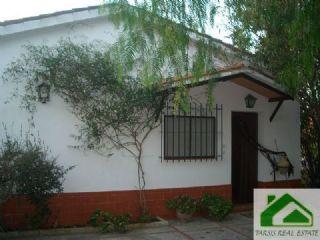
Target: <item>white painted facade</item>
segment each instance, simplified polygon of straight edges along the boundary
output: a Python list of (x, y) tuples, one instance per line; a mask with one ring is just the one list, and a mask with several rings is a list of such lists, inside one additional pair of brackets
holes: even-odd
[[(244, 103), (244, 97), (249, 93), (253, 95), (258, 99), (254, 108), (250, 111), (258, 112), (258, 138), (260, 143), (267, 148), (275, 149), (275, 139), (280, 151), (287, 151), (290, 161), (294, 164), (295, 173), (290, 179), (300, 179), (300, 120), (299, 105), (294, 101), (285, 101), (272, 123), (268, 121), (277, 103), (269, 103), (266, 98), (230, 82), (218, 83), (214, 90), (215, 103), (223, 105), (223, 160), (203, 162), (194, 161), (190, 162), (161, 162), (160, 133), (160, 128), (154, 130), (144, 146), (143, 163), (146, 174), (147, 189), (220, 185), (231, 184), (231, 113), (235, 111), (248, 111)], [(48, 145), (60, 164), (67, 166), (76, 165), (74, 169), (68, 173), (64, 186), (66, 192), (86, 192), (137, 189), (137, 167), (135, 161), (124, 151), (115, 152), (109, 159), (92, 152), (86, 152), (69, 148), (76, 143), (71, 135), (77, 133), (76, 125), (78, 121), (72, 114), (69, 107), (58, 97), (53, 96), (47, 104), (38, 104), (38, 109), (35, 115), (35, 128), (39, 133), (42, 140)], [(69, 38), (74, 41), (91, 41), (102, 40), (110, 43), (114, 42), (117, 36), (117, 31), (111, 23), (103, 16), (99, 16), (96, 9), (74, 12), (5, 26), (0, 26), (0, 76), (8, 64), (23, 52), (23, 44), (52, 44), (63, 38)], [(21, 126), (27, 130), (29, 114), (19, 107), (20, 99), (12, 99), (7, 103), (12, 93), (14, 84), (0, 82), (0, 122), (5, 123), (10, 131), (19, 132)], [(264, 157), (259, 154), (258, 165), (258, 181), (266, 182), (273, 180), (270, 164)], [(206, 85), (191, 89), (191, 95), (203, 102), (206, 96)], [(276, 179), (285, 179), (282, 175)]]

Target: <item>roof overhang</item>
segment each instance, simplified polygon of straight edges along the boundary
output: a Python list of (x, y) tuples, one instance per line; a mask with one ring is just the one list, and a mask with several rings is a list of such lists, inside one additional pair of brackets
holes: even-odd
[(293, 97), (286, 93), (284, 89), (278, 84), (274, 80), (275, 78), (269, 73), (256, 68), (245, 64), (241, 62), (235, 65), (218, 69), (214, 72), (205, 74), (194, 84), (194, 76), (190, 75), (182, 78), (176, 78), (169, 80), (163, 81), (167, 89), (169, 84), (171, 86), (168, 88), (177, 88), (177, 81), (184, 81), (184, 84), (190, 87), (194, 87), (202, 85), (208, 84), (209, 81), (214, 80), (214, 82), (231, 82), (235, 84), (248, 89), (268, 99), (269, 102), (277, 102), (277, 104), (269, 119), (270, 122), (272, 122), (281, 106), (285, 100), (294, 100)]
[[(269, 73), (263, 72), (250, 66), (247, 66), (243, 63), (219, 69), (217, 71), (203, 75), (196, 83), (192, 83), (193, 76), (188, 76), (184, 78), (185, 84), (191, 87), (198, 86), (206, 84), (213, 79), (217, 82), (231, 82), (235, 84), (248, 89), (268, 99), (269, 102), (278, 102), (286, 100), (293, 100), (293, 97), (286, 93), (284, 89), (278, 84), (274, 81), (274, 77)], [(174, 81), (179, 80), (178, 78)]]
[(216, 77), (220, 81), (229, 81), (233, 83), (246, 88), (268, 99), (269, 102), (274, 102), (284, 100), (293, 100), (293, 99), (290, 95), (286, 94), (284, 90), (282, 90), (282, 88), (276, 84), (271, 84), (265, 81), (264, 81), (255, 75), (250, 74), (246, 72), (240, 72), (238, 73), (229, 75), (221, 77)]

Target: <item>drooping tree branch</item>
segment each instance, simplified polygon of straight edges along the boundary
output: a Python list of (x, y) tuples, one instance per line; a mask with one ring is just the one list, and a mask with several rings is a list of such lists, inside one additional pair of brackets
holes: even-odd
[[(119, 28), (120, 32), (120, 36), (111, 48), (112, 55), (111, 56), (116, 65), (118, 76), (135, 74), (143, 82), (147, 85), (158, 83), (165, 79), (171, 80), (179, 78), (192, 74), (192, 83), (197, 83), (202, 76), (206, 73), (215, 71), (215, 58), (223, 59), (226, 61), (235, 61), (234, 57), (230, 58), (230, 54), (226, 54), (216, 40), (205, 34), (207, 28), (210, 24), (214, 25), (214, 21), (219, 5), (219, 0), (172, 0), (168, 1), (158, 0), (145, 0), (139, 1), (117, 0), (105, 0), (104, 10), (109, 20)], [(180, 90), (175, 92), (175, 108), (184, 103), (188, 95), (188, 91), (185, 87), (183, 81), (179, 81), (176, 86)], [(213, 92), (208, 92), (209, 96)]]

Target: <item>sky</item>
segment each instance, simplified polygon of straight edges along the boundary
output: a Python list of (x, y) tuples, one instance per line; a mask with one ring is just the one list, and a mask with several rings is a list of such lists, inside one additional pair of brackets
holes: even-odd
[[(0, 0), (0, 22), (3, 21), (16, 19), (56, 12), (58, 11), (67, 10), (74, 8), (78, 8), (97, 5), (101, 4), (104, 1), (100, 0)], [(226, 42), (231, 43), (230, 39), (227, 37), (230, 33), (225, 26), (227, 22), (226, 16), (222, 9), (218, 14), (216, 18), (216, 25), (214, 29), (208, 27), (207, 33), (216, 38), (218, 38)]]

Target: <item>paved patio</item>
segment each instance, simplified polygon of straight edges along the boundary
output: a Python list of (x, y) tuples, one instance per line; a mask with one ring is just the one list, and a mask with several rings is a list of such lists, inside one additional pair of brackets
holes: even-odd
[(134, 230), (124, 234), (90, 234), (55, 236), (24, 238), (29, 240), (33, 239), (38, 240), (112, 240), (177, 240), (241, 240), (253, 239), (253, 219), (250, 213), (236, 213), (229, 216), (225, 221), (217, 223), (204, 218), (198, 218), (188, 223), (184, 223), (177, 221), (170, 221), (170, 225), (162, 227), (145, 229)]

